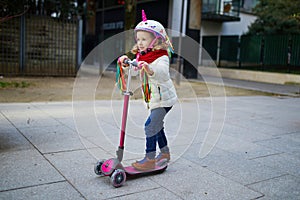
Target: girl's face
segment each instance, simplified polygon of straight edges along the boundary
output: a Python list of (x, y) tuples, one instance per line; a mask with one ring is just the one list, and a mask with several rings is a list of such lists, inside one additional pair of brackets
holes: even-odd
[(136, 36), (137, 38), (137, 45), (139, 50), (142, 51), (146, 51), (150, 44), (154, 38), (153, 34), (149, 32), (143, 31), (138, 31)]

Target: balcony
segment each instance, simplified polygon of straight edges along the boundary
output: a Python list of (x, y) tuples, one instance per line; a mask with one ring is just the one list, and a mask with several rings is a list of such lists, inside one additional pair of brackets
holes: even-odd
[(219, 22), (240, 21), (240, 16), (239, 18), (240, 12), (240, 0), (203, 0), (202, 9), (202, 20), (209, 21)]

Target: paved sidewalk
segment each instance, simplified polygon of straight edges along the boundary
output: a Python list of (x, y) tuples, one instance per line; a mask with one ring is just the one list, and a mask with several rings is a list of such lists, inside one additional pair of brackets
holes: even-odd
[[(300, 97), (300, 85), (285, 85), (279, 84), (267, 83), (251, 81), (234, 79), (226, 78), (218, 78), (211, 76), (205, 76), (205, 81), (216, 84), (225, 84), (223, 85), (234, 87), (246, 89), (258, 91), (270, 93), (272, 94), (283, 95), (298, 97)], [(198, 79), (203, 83), (203, 79)]]
[[(98, 124), (93, 124), (88, 112), (82, 112), (83, 118), (77, 117), (77, 132), (74, 122), (71, 102), (0, 104), (0, 157), (1, 161), (0, 182), (0, 199), (144, 199), (206, 199), (299, 199), (300, 193), (300, 111), (300, 98), (254, 96), (256, 97), (226, 97), (226, 112), (223, 130), (217, 144), (206, 158), (200, 159), (199, 154), (209, 127), (214, 123), (210, 121), (212, 115), (211, 100), (207, 98), (194, 99), (182, 101), (176, 105), (169, 115), (166, 121), (166, 127), (172, 152), (172, 161), (167, 169), (163, 174), (126, 181), (124, 186), (117, 189), (113, 188), (109, 181), (109, 177), (97, 177), (92, 170), (97, 159), (114, 157), (118, 139), (121, 107), (122, 101), (95, 101), (95, 112)], [(144, 139), (142, 127), (144, 118), (146, 114), (140, 101), (131, 101), (124, 163), (129, 164), (142, 156), (144, 147)], [(83, 110), (89, 106), (89, 102), (81, 102), (76, 105)], [(222, 113), (217, 119), (223, 119)], [(217, 102), (225, 99), (219, 98)], [(82, 133), (79, 138), (78, 131)]]
[[(16, 103), (0, 104), (0, 158), (1, 162), (0, 181), (0, 199), (131, 199), (223, 199), (233, 200), (250, 199), (299, 199), (300, 195), (300, 98), (293, 97), (298, 95), (296, 86), (289, 90), (283, 86), (230, 80), (223, 79), (226, 85), (249, 87), (259, 87), (254, 89), (262, 91), (269, 87), (270, 92), (289, 96), (261, 96), (214, 98), (181, 99), (168, 115), (165, 123), (173, 160), (166, 171), (159, 175), (145, 177), (128, 181), (120, 188), (116, 189), (110, 183), (109, 177), (99, 177), (93, 173), (94, 164), (99, 159), (114, 157), (119, 138), (119, 131), (122, 101), (75, 102), (72, 106), (72, 102), (34, 103)], [(124, 164), (127, 165), (143, 156), (144, 146), (143, 122), (147, 115), (141, 101), (132, 100), (130, 104), (130, 109), (128, 119)], [(209, 154), (203, 158), (199, 156), (206, 144), (213, 144), (217, 143)]]

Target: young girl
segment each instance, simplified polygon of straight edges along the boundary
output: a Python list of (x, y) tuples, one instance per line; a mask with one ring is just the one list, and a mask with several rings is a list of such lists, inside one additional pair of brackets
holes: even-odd
[[(175, 88), (169, 74), (169, 59), (167, 49), (172, 46), (164, 28), (159, 22), (152, 20), (147, 20), (143, 9), (142, 13), (143, 15), (143, 21), (138, 24), (135, 28), (135, 34), (136, 44), (131, 51), (136, 57), (139, 68), (141, 68), (140, 74), (144, 81), (143, 87), (144, 97), (150, 111), (148, 118), (145, 123), (145, 127), (144, 128), (146, 136), (146, 153), (144, 159), (132, 163), (132, 166), (138, 170), (147, 170), (155, 168), (155, 163), (163, 159), (170, 160), (170, 154), (167, 139), (164, 130), (164, 119), (166, 115), (170, 110), (177, 100)], [(128, 67), (122, 62), (129, 57), (125, 55), (118, 58), (123, 67)], [(156, 158), (156, 144), (157, 142), (161, 152)]]

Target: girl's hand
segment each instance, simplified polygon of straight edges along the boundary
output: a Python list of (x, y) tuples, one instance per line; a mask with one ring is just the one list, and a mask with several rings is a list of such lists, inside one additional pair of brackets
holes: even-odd
[(129, 58), (125, 55), (124, 55), (118, 58), (118, 62), (120, 62), (123, 67), (128, 67), (129, 65), (124, 63), (125, 60)]
[(147, 62), (143, 61), (139, 61), (138, 63), (138, 67), (139, 65), (142, 69), (143, 67), (145, 71), (148, 75), (152, 76), (154, 73), (154, 71), (149, 68), (149, 64)]

